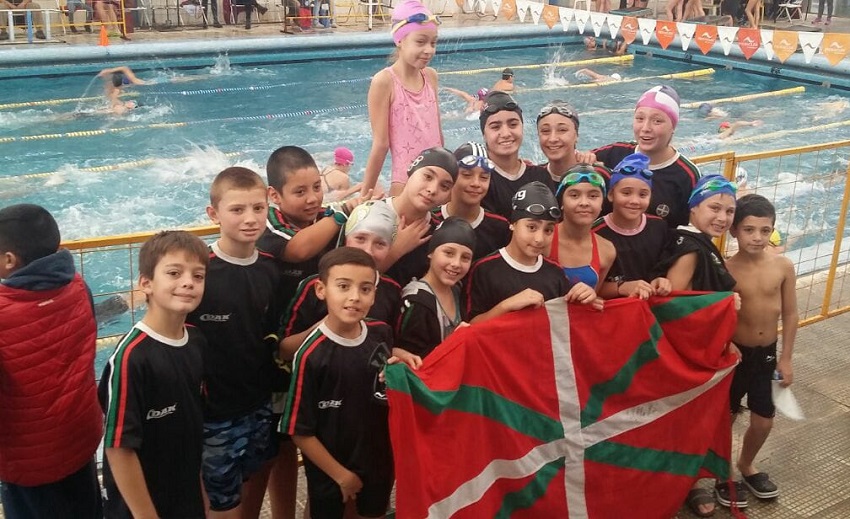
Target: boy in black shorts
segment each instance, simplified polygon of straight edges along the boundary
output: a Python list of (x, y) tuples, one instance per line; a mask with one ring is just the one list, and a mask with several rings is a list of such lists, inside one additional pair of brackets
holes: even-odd
[[(738, 282), (735, 289), (741, 296), (741, 307), (738, 313), (738, 322), (733, 341), (742, 352), (742, 360), (736, 369), (731, 388), (730, 402), (734, 418), (741, 408), (741, 399), (747, 394), (747, 406), (750, 411), (750, 424), (744, 437), (737, 465), (746, 486), (757, 498), (766, 499), (777, 497), (780, 492), (765, 472), (758, 471), (754, 466), (755, 457), (771, 431), (775, 409), (772, 399), (771, 387), (774, 371), (779, 373), (781, 385), (787, 387), (793, 382), (792, 355), (798, 320), (796, 296), (796, 276), (793, 263), (787, 258), (771, 253), (768, 249), (775, 222), (775, 209), (769, 200), (760, 195), (750, 194), (739, 198), (730, 234), (738, 240), (738, 252), (726, 262), (730, 272)], [(782, 321), (782, 351), (777, 359), (778, 326), (780, 317)]]
[(342, 519), (347, 506), (354, 508), (360, 517), (385, 517), (393, 481), (392, 451), (390, 447), (386, 395), (378, 377), (390, 353), (393, 332), (386, 323), (364, 320), (375, 298), (375, 285), (378, 274), (374, 260), (364, 251), (348, 247), (341, 247), (324, 255), (319, 264), (320, 281), (316, 287), (317, 296), (327, 303), (328, 315), (299, 348), (294, 361), (294, 371), (286, 408), (280, 429), (291, 435), (303, 454), (308, 487), (310, 516), (314, 519)]
[(119, 343), (104, 369), (99, 388), (99, 396), (106, 418), (103, 473), (105, 518), (160, 517), (205, 518), (205, 513), (200, 477), (203, 440), (202, 353), (207, 341), (197, 328), (185, 325), (185, 317), (200, 304), (203, 295), (209, 253), (205, 244), (199, 238), (184, 231), (167, 231), (155, 235), (144, 244), (139, 253), (140, 289), (146, 296), (148, 309), (144, 317)]
[(467, 314), (472, 323), (487, 320), (509, 312), (529, 307), (541, 307), (545, 301), (566, 295), (567, 300), (601, 307), (601, 300), (597, 298), (593, 289), (583, 284), (572, 287), (558, 264), (543, 255), (550, 250), (556, 223), (561, 217), (561, 211), (553, 193), (547, 185), (535, 181), (521, 187), (513, 197), (511, 219), (512, 238), (508, 245), (476, 262), (471, 269), (466, 287), (466, 298)]
[(273, 358), (274, 344), (268, 345), (263, 338), (276, 330), (281, 315), (275, 305), (274, 292), (280, 278), (279, 267), (273, 257), (257, 250), (255, 245), (265, 226), (268, 209), (265, 184), (256, 172), (240, 167), (230, 167), (218, 174), (212, 184), (207, 214), (220, 228), (220, 238), (210, 246), (205, 292), (200, 305), (186, 319), (200, 329), (208, 340), (203, 352), (205, 385), (207, 389), (204, 416), (203, 479), (210, 502), (210, 518), (241, 517), (243, 502), (265, 492), (266, 479), (261, 471), (276, 454), (272, 423), (271, 394), (277, 368)]

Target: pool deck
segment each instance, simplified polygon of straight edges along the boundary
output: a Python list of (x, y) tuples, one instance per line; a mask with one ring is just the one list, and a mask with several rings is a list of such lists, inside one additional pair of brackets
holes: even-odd
[[(246, 30), (242, 24), (227, 25), (219, 29), (211, 27), (203, 29), (196, 20), (180, 28), (171, 27), (160, 30), (140, 29), (130, 35), (132, 41), (124, 41), (117, 37), (110, 37), (110, 45), (132, 45), (139, 42), (159, 42), (163, 41), (196, 40), (270, 37), (293, 38), (302, 37), (319, 38), (335, 33), (352, 33), (367, 32), (366, 22), (344, 24), (332, 29), (322, 29), (294, 34), (281, 34), (281, 25), (277, 20), (277, 16), (270, 10), (258, 25), (255, 21), (252, 29)], [(26, 44), (25, 38), (19, 30), (16, 43), (0, 42), (0, 50), (12, 46), (22, 47), (29, 45), (97, 45), (99, 38), (97, 27), (91, 35), (81, 31), (80, 34), (63, 33), (61, 26), (53, 25), (53, 40), (46, 42), (36, 40), (34, 44)], [(474, 14), (455, 14), (440, 15), (444, 27), (479, 27), (491, 25), (517, 24), (520, 22), (500, 19), (480, 18)], [(825, 32), (850, 33), (850, 18), (834, 17), (830, 26), (813, 26), (811, 22), (815, 17), (816, 13), (808, 13), (808, 19), (792, 25), (791, 29), (819, 27)], [(784, 22), (774, 23), (769, 19), (762, 28), (788, 29), (790, 24)], [(376, 20), (373, 32), (385, 32), (389, 30), (389, 25)], [(667, 0), (658, 0), (659, 19), (665, 19), (664, 9)], [(555, 26), (554, 30), (560, 31), (560, 26)], [(78, 20), (83, 15), (77, 15)]]

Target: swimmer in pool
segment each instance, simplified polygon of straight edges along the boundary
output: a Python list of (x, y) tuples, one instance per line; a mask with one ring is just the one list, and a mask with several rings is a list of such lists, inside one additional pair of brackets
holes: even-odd
[(455, 95), (461, 98), (468, 103), (464, 113), (474, 113), (478, 114), (482, 109), (484, 104), (484, 99), (489, 91), (487, 88), (480, 88), (475, 97), (463, 91), (448, 87), (443, 87), (442, 89)]
[(622, 77), (619, 73), (614, 73), (610, 75), (606, 75), (600, 74), (590, 69), (584, 68), (586, 69), (581, 69), (574, 74), (576, 78), (585, 82), (604, 83), (611, 82), (622, 81)]
[(699, 104), (698, 111), (698, 115), (706, 119), (712, 119), (725, 118), (729, 116), (728, 112), (717, 107), (710, 103), (705, 103)]
[(833, 118), (837, 115), (841, 114), (850, 107), (850, 100), (844, 99), (839, 99), (841, 100), (833, 101), (819, 102), (814, 104), (813, 107), (818, 113), (814, 117), (814, 121)]
[(135, 101), (124, 101), (120, 100), (121, 89), (126, 85), (145, 85), (149, 83), (136, 77), (130, 68), (125, 66), (108, 68), (101, 71), (97, 76), (104, 79), (104, 91), (111, 113), (118, 115), (122, 115), (128, 111), (135, 109), (138, 105)]
[(718, 138), (724, 140), (732, 137), (738, 129), (746, 127), (757, 127), (762, 125), (764, 121), (758, 120), (752, 121), (737, 121), (733, 122), (725, 121), (721, 122), (718, 129), (719, 133)]

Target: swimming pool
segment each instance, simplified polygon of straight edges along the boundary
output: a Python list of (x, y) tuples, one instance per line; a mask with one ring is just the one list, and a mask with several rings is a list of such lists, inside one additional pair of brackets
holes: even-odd
[[(156, 84), (134, 88), (134, 97), (142, 106), (124, 118), (91, 114), (101, 100), (59, 102), (54, 100), (99, 97), (103, 87), (93, 77), (101, 63), (60, 65), (61, 81), (56, 75), (10, 78), (0, 81), (5, 93), (0, 121), (0, 206), (24, 201), (44, 205), (56, 215), (65, 239), (69, 239), (209, 223), (204, 214), (210, 180), (223, 168), (236, 162), (262, 172), (268, 153), (282, 145), (301, 145), (313, 153), (321, 167), (329, 163), (334, 146), (346, 145), (356, 153), (354, 177), (359, 179), (371, 141), (365, 101), (370, 77), (388, 63), (385, 57), (353, 58), (356, 48), (318, 58), (318, 54), (301, 55), (295, 63), (287, 53), (198, 55), (182, 60), (147, 58), (128, 63), (142, 77)], [(684, 109), (674, 142), (692, 156), (731, 149), (741, 152), (788, 147), (806, 143), (850, 138), (850, 126), (841, 126), (847, 115), (819, 108), (818, 103), (846, 103), (850, 97), (845, 93), (807, 84), (803, 93), (771, 95), (801, 85), (787, 80), (641, 55), (629, 61), (588, 65), (600, 73), (618, 72), (625, 81), (596, 88), (583, 87), (573, 74), (583, 65), (557, 66), (553, 64), (606, 57), (583, 50), (576, 37), (560, 37), (518, 48), (466, 51), (462, 41), (442, 41), (433, 64), (441, 74), (441, 84), (470, 92), (493, 85), (502, 67), (514, 67), (520, 89), (516, 96), (525, 110), (526, 136), (522, 151), (524, 157), (540, 162), (545, 160), (537, 145), (534, 115), (548, 101), (558, 98), (572, 102), (581, 114), (580, 148), (586, 149), (631, 137), (631, 114), (636, 98), (649, 87), (663, 81), (677, 88), (684, 104), (761, 93), (768, 97), (721, 104), (731, 119), (764, 119), (762, 128), (741, 131), (736, 142), (719, 142), (715, 137), (719, 120), (700, 120), (695, 109)], [(478, 121), (463, 114), (463, 102), (449, 94), (440, 93), (446, 146), (453, 148), (470, 139), (480, 140)], [(131, 281), (125, 259), (104, 255), (87, 268), (86, 277), (95, 292), (125, 289)], [(846, 170), (847, 157), (834, 152), (810, 165), (786, 171), (766, 165), (756, 173), (760, 183), (794, 171)], [(794, 208), (801, 198), (781, 197), (777, 202), (787, 218), (786, 228), (804, 232), (819, 205), (806, 202), (804, 212)], [(839, 187), (811, 184), (810, 196), (828, 196)], [(787, 134), (790, 125), (796, 129), (838, 124), (829, 130)], [(701, 74), (690, 79), (660, 79), (662, 75), (693, 72)], [(371, 46), (366, 54), (387, 56), (390, 45)], [(118, 323), (116, 330), (126, 329), (128, 323)]]

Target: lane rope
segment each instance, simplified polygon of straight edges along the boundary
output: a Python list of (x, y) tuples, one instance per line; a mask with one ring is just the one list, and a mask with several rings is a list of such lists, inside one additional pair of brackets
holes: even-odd
[[(680, 104), (680, 108), (698, 108), (701, 104), (706, 103), (715, 104), (744, 102), (757, 99), (766, 98), (804, 93), (807, 90), (802, 86), (753, 94), (692, 102)], [(594, 115), (598, 114), (619, 113), (633, 112), (634, 108), (604, 109), (592, 111)]]
[(367, 108), (365, 104), (315, 109), (275, 114), (268, 114), (252, 116), (241, 116), (205, 119), (201, 120), (164, 123), (153, 123), (149, 124), (105, 129), (68, 132), (60, 133), (19, 136), (0, 137), (0, 144), (31, 141), (71, 138), (78, 138), (99, 136), (124, 132), (149, 129), (169, 129), (203, 124), (271, 120), (304, 116), (312, 116), (327, 113), (343, 112), (350, 110)]
[(616, 80), (613, 79), (609, 81), (588, 83), (561, 85), (531, 88), (523, 88), (521, 92), (559, 90), (582, 88), (599, 88), (622, 84), (648, 80), (661, 79), (690, 79), (710, 75), (716, 72), (714, 68), (705, 68), (692, 71), (650, 76), (646, 76)]

